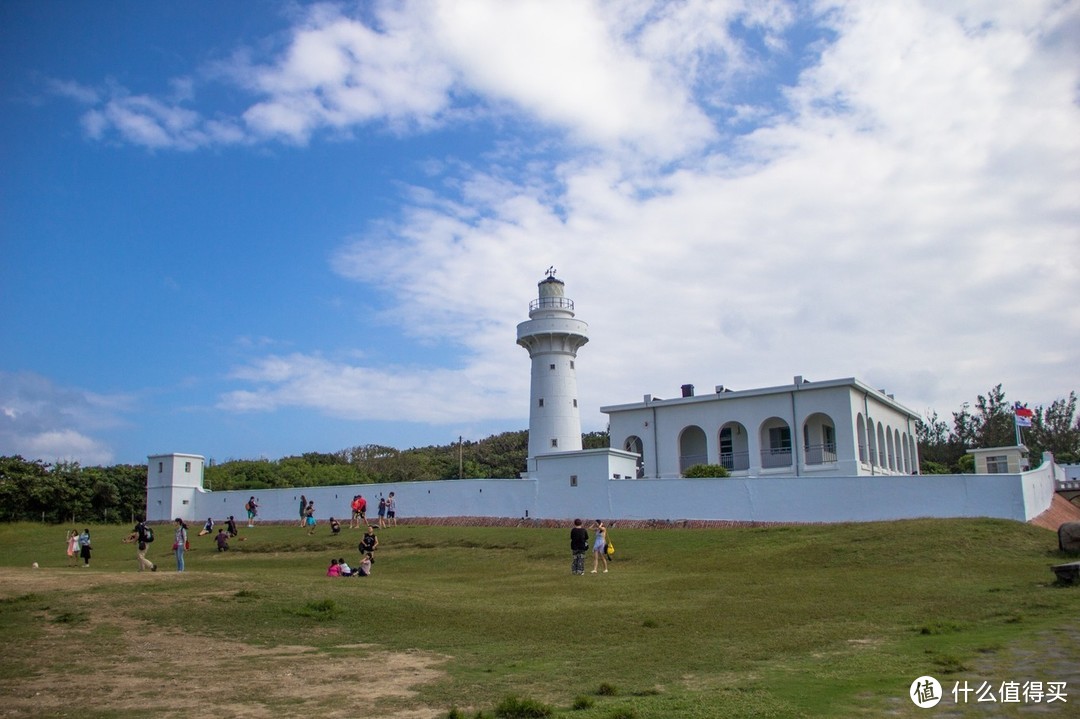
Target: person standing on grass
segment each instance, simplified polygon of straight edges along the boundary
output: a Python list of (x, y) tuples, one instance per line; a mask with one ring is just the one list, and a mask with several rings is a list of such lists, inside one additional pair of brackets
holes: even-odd
[(315, 513), (313, 500), (308, 502), (305, 512), (305, 522), (307, 526), (309, 535), (313, 535), (316, 527), (316, 520), (314, 514)]
[(78, 536), (79, 548), (79, 554), (84, 562), (83, 568), (88, 568), (90, 563), (92, 549), (90, 531), (88, 528), (84, 528), (83, 532)]
[(395, 494), (392, 490), (388, 496), (386, 506), (386, 514), (388, 525), (391, 524), (395, 527), (397, 525), (396, 512), (396, 501)]
[(367, 526), (366, 517), (367, 505), (367, 501), (362, 494), (358, 496), (358, 512), (359, 514), (356, 528), (361, 528)]
[(253, 527), (257, 513), (258, 505), (255, 497), (251, 496), (245, 506), (248, 518), (248, 526), (249, 528)]
[(583, 575), (585, 571), (585, 555), (589, 548), (588, 539), (588, 532), (584, 527), (581, 519), (575, 519), (574, 524), (570, 534), (570, 546), (572, 554), (572, 574), (577, 575)]
[(351, 515), (350, 528), (360, 528), (360, 494), (353, 497), (351, 504)]
[(234, 537), (238, 536), (238, 532), (235, 520), (233, 515), (230, 515), (226, 522), (227, 528), (227, 532), (230, 537)]
[(596, 521), (596, 534), (593, 546), (594, 562), (594, 567), (591, 573), (597, 573), (598, 567), (601, 560), (603, 560), (604, 569), (603, 573), (608, 573), (608, 564), (606, 554), (607, 534), (607, 530), (602, 521), (598, 519)]
[(135, 542), (137, 547), (137, 553), (138, 571), (141, 572), (145, 569), (152, 571), (157, 571), (156, 565), (146, 558), (146, 553), (148, 546), (148, 538), (149, 534), (147, 526), (143, 517), (139, 515), (138, 520), (128, 540)]
[(176, 527), (174, 537), (174, 543), (173, 547), (175, 551), (177, 570), (179, 572), (185, 572), (185, 566), (184, 558), (188, 536), (187, 527), (182, 518), (177, 517), (175, 520)]
[(79, 533), (77, 529), (72, 529), (68, 532), (67, 541), (67, 549), (68, 565), (74, 567), (77, 563), (79, 555)]
[(378, 525), (380, 528), (384, 527), (384, 521), (386, 514), (387, 503), (385, 498), (380, 495), (378, 507)]
[(301, 495), (299, 502), (299, 527), (306, 527), (306, 511), (307, 501), (304, 495)]

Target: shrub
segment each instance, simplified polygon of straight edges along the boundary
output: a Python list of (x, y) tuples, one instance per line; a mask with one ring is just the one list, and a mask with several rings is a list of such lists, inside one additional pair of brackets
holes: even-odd
[(614, 696), (617, 694), (617, 690), (615, 686), (609, 683), (605, 682), (601, 683), (597, 690), (597, 694), (601, 696)]
[(544, 719), (552, 715), (553, 709), (549, 706), (533, 700), (511, 696), (504, 699), (495, 709), (495, 716), (504, 719)]
[(683, 477), (688, 478), (723, 478), (731, 476), (729, 471), (721, 465), (697, 464), (686, 469), (683, 473)]
[(582, 695), (577, 697), (572, 705), (572, 709), (577, 710), (585, 710), (591, 708), (595, 702), (590, 697)]

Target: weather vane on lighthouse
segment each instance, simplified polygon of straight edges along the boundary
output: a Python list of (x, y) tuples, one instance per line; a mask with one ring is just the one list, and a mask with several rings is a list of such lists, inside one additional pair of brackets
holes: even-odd
[(549, 266), (549, 267), (546, 272), (547, 277), (552, 278), (553, 278), (556, 273), (556, 268), (553, 267), (555, 266)]

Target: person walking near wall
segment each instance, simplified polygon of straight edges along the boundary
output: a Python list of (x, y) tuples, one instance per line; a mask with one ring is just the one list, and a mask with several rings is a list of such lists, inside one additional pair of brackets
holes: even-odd
[(387, 503), (385, 497), (380, 496), (378, 507), (378, 525), (380, 528), (384, 527), (384, 519), (385, 521)]
[(184, 559), (188, 537), (187, 527), (182, 518), (177, 517), (175, 520), (176, 527), (174, 537), (174, 543), (173, 548), (175, 552), (177, 568), (178, 573), (185, 571), (185, 563)]
[(315, 532), (316, 524), (314, 504), (313, 500), (310, 500), (305, 511), (305, 522), (308, 529), (308, 534), (312, 536)]
[(584, 527), (581, 519), (575, 519), (574, 524), (570, 534), (570, 546), (572, 554), (572, 574), (577, 575), (583, 575), (585, 571), (585, 555), (589, 548), (588, 539), (588, 532)]
[(253, 527), (257, 513), (258, 505), (255, 497), (251, 496), (245, 506), (248, 518), (248, 526), (249, 528)]
[(608, 573), (608, 564), (606, 554), (607, 534), (607, 530), (602, 521), (598, 519), (596, 522), (596, 534), (593, 546), (594, 562), (594, 567), (591, 573), (597, 573), (600, 561), (603, 560), (603, 573)]
[(303, 528), (306, 526), (306, 513), (307, 501), (304, 495), (301, 495), (299, 502), (299, 526)]

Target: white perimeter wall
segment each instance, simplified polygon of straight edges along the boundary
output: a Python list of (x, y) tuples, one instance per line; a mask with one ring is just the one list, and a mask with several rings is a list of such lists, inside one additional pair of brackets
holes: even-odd
[[(311, 488), (257, 490), (261, 521), (299, 521), (299, 495), (315, 501), (316, 517), (323, 523), (332, 515), (347, 523), (353, 494), (363, 494), (369, 503), (368, 517), (376, 518), (378, 497), (395, 491), (399, 517), (474, 516), (549, 519), (590, 518), (680, 520), (687, 519), (774, 522), (819, 522), (876, 521), (923, 517), (993, 517), (1027, 521), (1049, 508), (1054, 492), (1054, 467), (1052, 463), (1022, 474), (783, 478), (668, 479), (609, 479), (602, 475), (580, 476), (575, 488), (564, 478), (542, 479), (480, 479)], [(208, 492), (199, 488), (179, 513), (190, 523), (201, 523), (211, 515), (217, 522), (232, 514), (242, 526), (247, 520), (243, 507), (252, 491)], [(172, 516), (159, 516), (151, 511), (151, 521), (168, 521)]]

